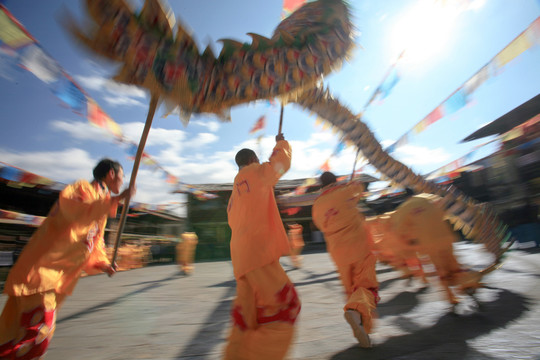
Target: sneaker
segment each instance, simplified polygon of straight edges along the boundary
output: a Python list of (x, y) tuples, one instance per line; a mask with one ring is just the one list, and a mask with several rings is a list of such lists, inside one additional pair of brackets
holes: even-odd
[(371, 342), (369, 336), (366, 332), (362, 325), (361, 315), (358, 311), (349, 309), (345, 311), (344, 316), (346, 320), (352, 328), (354, 335), (358, 341), (360, 347), (365, 348), (372, 348)]

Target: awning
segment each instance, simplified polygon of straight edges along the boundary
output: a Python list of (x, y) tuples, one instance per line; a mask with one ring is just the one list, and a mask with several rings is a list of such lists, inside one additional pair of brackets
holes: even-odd
[(529, 120), (540, 113), (540, 94), (524, 103), (502, 116), (476, 131), (465, 138), (460, 142), (466, 142), (493, 135), (502, 134), (513, 129), (515, 127)]

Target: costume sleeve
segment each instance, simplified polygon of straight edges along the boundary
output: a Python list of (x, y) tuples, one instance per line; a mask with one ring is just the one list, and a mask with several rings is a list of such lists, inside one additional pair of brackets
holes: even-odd
[(349, 191), (351, 199), (352, 198), (356, 198), (358, 201), (362, 197), (365, 190), (365, 187), (362, 182), (356, 181), (352, 181), (347, 184), (347, 190)]
[(263, 180), (264, 179), (272, 185), (275, 185), (277, 182), (290, 168), (292, 152), (289, 143), (285, 140), (279, 140), (275, 146), (268, 162), (263, 163), (260, 169)]
[(88, 183), (78, 182), (68, 186), (60, 193), (59, 200), (59, 209), (68, 221), (74, 221), (85, 224), (98, 220), (104, 216), (115, 212), (118, 203), (110, 197), (106, 197), (102, 199), (95, 199), (92, 193)]

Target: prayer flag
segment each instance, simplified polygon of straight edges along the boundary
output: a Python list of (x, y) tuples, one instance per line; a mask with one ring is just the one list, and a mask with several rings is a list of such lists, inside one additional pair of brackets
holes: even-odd
[(15, 49), (36, 41), (33, 38), (12, 15), (4, 6), (0, 4), (0, 43), (5, 43), (9, 48)]
[(282, 13), (282, 19), (288, 16), (300, 7), (305, 3), (306, 3), (306, 0), (284, 0), (283, 4)]
[(21, 55), (20, 63), (22, 67), (33, 73), (37, 77), (44, 82), (49, 83), (57, 81), (61, 75), (61, 69), (54, 59), (53, 59), (43, 51), (39, 45), (35, 44), (27, 47)]
[(97, 126), (101, 128), (105, 128), (106, 126), (107, 118), (110, 118), (109, 117), (99, 106), (96, 102), (90, 99), (89, 98), (88, 105), (88, 121)]
[(174, 176), (170, 174), (167, 174), (166, 182), (170, 184), (176, 184), (178, 181), (178, 179)]
[(489, 79), (491, 75), (493, 67), (491, 63), (482, 68), (475, 74), (463, 85), (463, 89), (467, 95), (472, 94), (475, 90)]
[(398, 70), (394, 67), (393, 67), (388, 75), (384, 80), (377, 90), (377, 95), (379, 99), (379, 100), (383, 100), (388, 96), (390, 92), (393, 88), (398, 82), (400, 78)]
[(320, 169), (321, 172), (326, 172), (330, 171), (329, 160), (328, 158), (321, 166)]
[(73, 110), (78, 113), (82, 112), (86, 104), (86, 96), (76, 84), (68, 78), (64, 76), (52, 90), (55, 95), (66, 104)]
[[(540, 18), (539, 16), (529, 28), (527, 31), (530, 41), (537, 45), (540, 45)], [(539, 0), (539, 4), (540, 4), (540, 0)]]
[(426, 126), (425, 120), (423, 120), (419, 122), (414, 126), (413, 130), (416, 134), (420, 133), (425, 130)]
[(342, 141), (340, 141), (337, 145), (335, 151), (334, 150), (334, 155), (336, 155), (340, 154), (345, 147), (345, 143)]
[(498, 68), (500, 68), (504, 66), (525, 51), (529, 49), (532, 45), (526, 33), (522, 33), (498, 54), (495, 58), (495, 62)]
[(440, 106), (439, 106), (429, 114), (425, 117), (426, 125), (430, 125), (434, 123), (443, 117), (442, 110)]
[(0, 168), (0, 178), (2, 178), (9, 181), (19, 181), (23, 174), (23, 171), (22, 171), (17, 168), (10, 166), (5, 166)]
[(448, 115), (456, 112), (465, 106), (467, 102), (467, 96), (465, 92), (461, 87), (449, 98), (442, 104), (444, 111), (444, 115)]
[(88, 98), (88, 109), (87, 111), (88, 121), (97, 126), (101, 128), (106, 130), (117, 138), (121, 138), (122, 134), (120, 126), (105, 113), (94, 100)]
[(252, 128), (249, 132), (249, 134), (252, 134), (260, 130), (264, 129), (265, 125), (265, 116), (263, 115), (258, 119)]

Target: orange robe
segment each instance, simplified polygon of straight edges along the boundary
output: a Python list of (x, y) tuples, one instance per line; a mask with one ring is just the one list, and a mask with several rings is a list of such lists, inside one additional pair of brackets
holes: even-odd
[[(100, 273), (102, 266), (110, 264), (105, 252), (103, 236), (108, 215), (116, 215), (117, 202), (101, 190), (98, 185), (82, 180), (66, 187), (60, 194), (58, 202), (52, 208), (48, 216), (28, 242), (9, 274), (3, 290), (9, 297), (0, 318), (0, 358), (9, 358), (15, 354), (27, 353), (28, 358), (39, 357), (45, 352), (54, 333), (56, 312), (66, 296), (71, 294), (83, 270), (90, 274)], [(14, 345), (14, 338), (20, 338), (20, 334), (27, 334)]]
[(296, 267), (301, 267), (301, 262), (302, 258), (300, 255), (303, 248), (305, 244), (303, 238), (303, 229), (302, 225), (298, 224), (290, 224), (288, 234), (290, 245), (290, 255), (292, 263)]
[(193, 271), (193, 265), (195, 253), (196, 246), (198, 242), (198, 238), (195, 232), (186, 232), (182, 234), (182, 241), (178, 243), (176, 248), (177, 252), (177, 260), (179, 264), (181, 269), (184, 273), (189, 274)]
[(474, 282), (478, 273), (464, 269), (457, 261), (453, 252), (453, 244), (457, 238), (450, 226), (445, 220), (445, 213), (436, 203), (438, 198), (429, 194), (419, 194), (408, 199), (399, 206), (391, 215), (391, 229), (398, 236), (400, 240), (420, 253), (428, 255), (435, 268), (443, 286), (447, 293), (450, 302), (455, 303), (458, 301), (448, 287), (462, 285), (466, 282)]
[(389, 265), (402, 272), (404, 278), (410, 278), (413, 276), (419, 277), (423, 282), (427, 282), (423, 269), (422, 264), (418, 256), (416, 249), (400, 240), (394, 232), (390, 231), (391, 221), (390, 215), (387, 214), (366, 219), (366, 225), (373, 238), (373, 252), (378, 260)]
[(358, 311), (362, 316), (362, 324), (367, 333), (371, 332), (373, 315), (378, 299), (378, 283), (376, 279), (375, 266), (376, 260), (371, 250), (370, 237), (365, 228), (363, 215), (357, 210), (356, 206), (364, 190), (363, 184), (353, 182), (345, 185), (335, 184), (326, 188), (323, 192), (315, 201), (312, 208), (312, 215), (314, 223), (324, 234), (328, 252), (335, 263), (348, 297), (344, 310), (352, 309)]
[(289, 253), (289, 242), (274, 198), (274, 187), (279, 179), (290, 167), (291, 150), (288, 142), (283, 140), (277, 143), (269, 161), (262, 164), (254, 163), (240, 169), (234, 181), (234, 186), (228, 206), (228, 221), (232, 231), (230, 248), (234, 275), (237, 282), (237, 294), (233, 304), (232, 315), (233, 325), (225, 352), (225, 359), (270, 359), (283, 359), (292, 343), (295, 321), (300, 309), (300, 303), (294, 287), (279, 263), (280, 257)]

